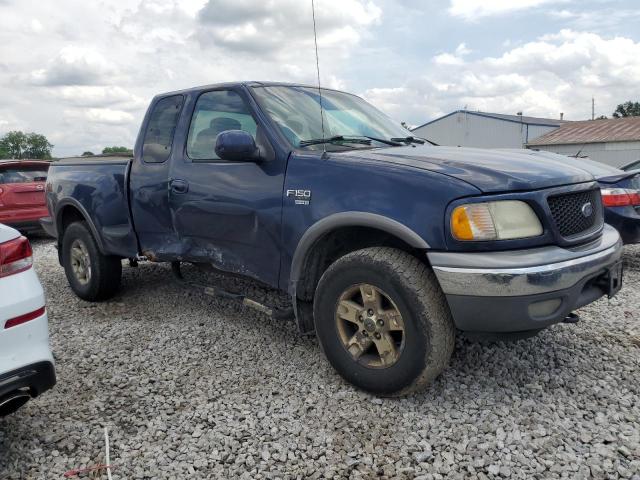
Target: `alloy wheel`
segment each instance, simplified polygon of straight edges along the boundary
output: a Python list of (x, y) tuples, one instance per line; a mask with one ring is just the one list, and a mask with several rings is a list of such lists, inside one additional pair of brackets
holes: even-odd
[(335, 318), (338, 334), (343, 345), (355, 361), (369, 368), (388, 368), (397, 362), (403, 350), (405, 341), (405, 328), (401, 313), (389, 295), (373, 285), (367, 284), (360, 284), (351, 287), (344, 291), (337, 302)]
[(91, 280), (91, 264), (88, 250), (84, 242), (79, 239), (75, 239), (71, 245), (70, 254), (71, 265), (74, 275), (80, 284), (85, 285)]

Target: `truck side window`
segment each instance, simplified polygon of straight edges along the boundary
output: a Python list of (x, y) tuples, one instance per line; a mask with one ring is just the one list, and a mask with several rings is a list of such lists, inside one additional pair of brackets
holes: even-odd
[(194, 160), (214, 160), (219, 159), (215, 152), (216, 139), (219, 133), (229, 130), (243, 130), (249, 133), (256, 139), (257, 125), (244, 101), (239, 94), (231, 90), (218, 90), (204, 93), (197, 100), (190, 126), (187, 144), (187, 155)]
[(167, 160), (171, 152), (172, 144), (175, 130), (183, 103), (183, 95), (176, 95), (160, 99), (153, 108), (144, 139), (142, 158), (144, 162), (153, 163), (161, 163)]

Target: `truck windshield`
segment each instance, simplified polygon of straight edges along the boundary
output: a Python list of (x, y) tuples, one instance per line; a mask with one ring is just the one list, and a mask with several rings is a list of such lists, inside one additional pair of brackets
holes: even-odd
[[(322, 98), (324, 129), (323, 136), (320, 112), (320, 96), (317, 88), (294, 86), (261, 86), (252, 88), (262, 107), (275, 123), (294, 148), (343, 150), (358, 148), (367, 148), (406, 144), (397, 140), (410, 138), (411, 132), (395, 122), (371, 105), (357, 96), (332, 90), (322, 89)], [(358, 137), (366, 141), (357, 141)]]

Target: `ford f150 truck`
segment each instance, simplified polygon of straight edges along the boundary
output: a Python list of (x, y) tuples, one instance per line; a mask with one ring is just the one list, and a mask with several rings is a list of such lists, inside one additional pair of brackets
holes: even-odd
[(530, 334), (571, 317), (573, 310), (619, 290), (622, 278), (620, 236), (604, 222), (600, 191), (592, 176), (578, 167), (563, 164), (562, 157), (530, 151), (507, 152), (428, 145), (357, 96), (333, 90), (278, 83), (250, 82), (213, 85), (159, 95), (152, 100), (136, 142), (133, 159), (70, 159), (52, 164), (45, 189), (50, 216), (41, 223), (58, 240), (59, 258), (74, 293), (91, 302), (111, 297), (119, 287), (123, 259), (203, 265), (245, 276), (290, 293), (293, 313), (302, 332), (315, 332), (330, 362), (344, 378), (361, 388), (380, 394), (402, 394), (430, 383), (445, 367), (453, 351), (455, 331)]

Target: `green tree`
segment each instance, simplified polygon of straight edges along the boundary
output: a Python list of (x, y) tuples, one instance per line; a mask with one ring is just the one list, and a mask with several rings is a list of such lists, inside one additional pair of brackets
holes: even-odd
[(102, 152), (103, 154), (120, 153), (126, 153), (128, 154), (132, 152), (132, 149), (122, 146), (114, 146), (110, 147), (105, 147)]
[(4, 151), (6, 156), (3, 158), (8, 158), (19, 159), (24, 158), (24, 153), (27, 148), (27, 139), (25, 134), (20, 131), (10, 131), (3, 136), (0, 140), (0, 149)]
[(94, 154), (94, 153), (90, 151), (86, 151), (84, 152), (83, 152), (81, 156), (84, 157), (89, 156), (93, 156)]
[(26, 158), (41, 159), (51, 159), (51, 150), (53, 146), (44, 135), (35, 133), (26, 134), (27, 141)]
[(21, 131), (10, 131), (0, 138), (0, 158), (24, 159), (28, 158), (39, 159), (50, 159), (53, 146), (44, 135), (35, 133), (25, 133)]
[(627, 101), (627, 102), (618, 105), (616, 109), (612, 114), (614, 118), (631, 117), (640, 116), (640, 102)]

